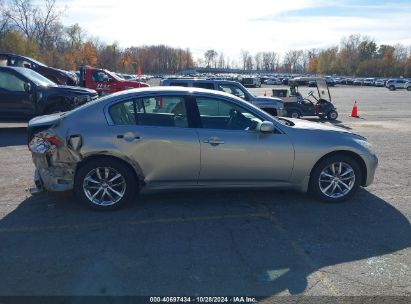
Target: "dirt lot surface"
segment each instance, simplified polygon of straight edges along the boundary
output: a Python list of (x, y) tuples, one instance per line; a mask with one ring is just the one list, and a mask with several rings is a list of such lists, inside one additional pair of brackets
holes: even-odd
[[(24, 124), (9, 127), (8, 123), (0, 124), (0, 295), (242, 295), (271, 297), (277, 295), (411, 295), (411, 186), (411, 92), (403, 91), (391, 92), (384, 88), (346, 87), (334, 87), (331, 91), (340, 116), (337, 125), (367, 137), (374, 146), (380, 161), (374, 184), (360, 191), (353, 199), (345, 203), (334, 205), (319, 203), (307, 195), (293, 192), (252, 190), (246, 191), (183, 192), (148, 194), (139, 197), (138, 202), (116, 212), (94, 212), (84, 208), (71, 196), (30, 195), (24, 190), (32, 184), (33, 166), (26, 142)], [(360, 118), (349, 117), (354, 100), (358, 101)], [(270, 93), (271, 87), (252, 89), (255, 94)], [(302, 88), (303, 96), (309, 88)]]

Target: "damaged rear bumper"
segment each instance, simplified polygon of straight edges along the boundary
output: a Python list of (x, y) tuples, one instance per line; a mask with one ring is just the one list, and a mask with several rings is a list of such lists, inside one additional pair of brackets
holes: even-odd
[(50, 164), (50, 160), (48, 160), (46, 156), (42, 155), (33, 155), (33, 161), (35, 165), (36, 169), (34, 175), (34, 181), (35, 187), (31, 188), (30, 191), (33, 194), (41, 192), (45, 190), (50, 191), (68, 191), (73, 189), (74, 185), (74, 180), (75, 164), (63, 163), (57, 163), (52, 166)]

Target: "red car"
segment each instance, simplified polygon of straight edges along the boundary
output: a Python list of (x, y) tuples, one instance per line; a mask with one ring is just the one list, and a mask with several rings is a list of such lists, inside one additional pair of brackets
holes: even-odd
[(31, 58), (19, 55), (7, 53), (2, 53), (0, 56), (0, 65), (6, 66), (19, 67), (23, 67), (31, 69), (44, 76), (57, 84), (62, 85), (78, 86), (78, 79), (75, 73), (70, 72), (47, 66), (44, 64)]
[(149, 85), (143, 82), (127, 80), (121, 78), (114, 73), (104, 69), (96, 68), (88, 66), (83, 66), (79, 68), (80, 74), (80, 81), (79, 85), (91, 89), (96, 90), (100, 96), (101, 96), (128, 89), (145, 87), (149, 87)]

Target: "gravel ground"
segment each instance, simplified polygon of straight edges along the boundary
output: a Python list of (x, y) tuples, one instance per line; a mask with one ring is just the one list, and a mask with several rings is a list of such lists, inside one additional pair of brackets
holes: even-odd
[[(276, 295), (383, 296), (411, 296), (410, 170), (411, 164), (411, 92), (401, 91), (391, 92), (384, 88), (348, 87), (333, 87), (331, 93), (340, 115), (336, 124), (367, 137), (374, 146), (380, 161), (374, 184), (360, 191), (353, 199), (343, 204), (329, 205), (317, 202), (305, 194), (283, 191), (255, 191), (172, 192), (141, 195), (137, 203), (115, 212), (94, 212), (84, 208), (73, 197), (66, 195), (51, 196), (46, 194), (32, 196), (25, 191), (32, 183), (33, 166), (26, 144), (24, 125), (0, 124), (0, 279), (0, 295), (208, 295), (237, 295), (262, 296), (268, 299)], [(354, 100), (358, 101), (360, 118), (349, 117)], [(252, 89), (255, 94), (270, 93), (271, 87)], [(301, 88), (303, 95), (308, 92), (309, 88)]]

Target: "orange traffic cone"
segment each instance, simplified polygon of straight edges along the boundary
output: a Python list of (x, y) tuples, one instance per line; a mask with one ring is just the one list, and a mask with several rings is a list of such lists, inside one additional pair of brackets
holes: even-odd
[(267, 92), (265, 90), (264, 95), (265, 96), (267, 96)]
[(357, 101), (355, 101), (352, 109), (351, 117), (359, 118), (358, 112)]

